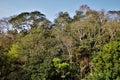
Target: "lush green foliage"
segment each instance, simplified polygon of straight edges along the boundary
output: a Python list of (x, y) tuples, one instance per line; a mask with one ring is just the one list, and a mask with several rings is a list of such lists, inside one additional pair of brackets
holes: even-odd
[(120, 64), (119, 66), (120, 62), (120, 39), (117, 40), (113, 41), (112, 41), (106, 44), (101, 48), (99, 52), (95, 53), (97, 52), (94, 53), (92, 57), (93, 57), (92, 60), (91, 64), (93, 69), (89, 76), (91, 78), (89, 79), (88, 80), (92, 79), (90, 80), (115, 80), (113, 79), (118, 80), (120, 79), (119, 72), (120, 74)]
[[(54, 23), (51, 23), (45, 16), (45, 15), (38, 11), (29, 12), (25, 12), (18, 15), (12, 17), (7, 21), (5, 21), (6, 25), (11, 24), (7, 27), (7, 32), (4, 32), (3, 27), (3, 25), (0, 25), (0, 80), (119, 80), (120, 78), (119, 76), (120, 72), (120, 36), (120, 16), (119, 11), (110, 11), (106, 12), (102, 10), (100, 11), (96, 11), (91, 9), (86, 5), (82, 5), (81, 8), (76, 11), (76, 13), (72, 19), (67, 12), (60, 12), (57, 17), (54, 21)], [(13, 28), (10, 31), (8, 28), (9, 27)], [(115, 17), (113, 16), (117, 16), (117, 18)]]

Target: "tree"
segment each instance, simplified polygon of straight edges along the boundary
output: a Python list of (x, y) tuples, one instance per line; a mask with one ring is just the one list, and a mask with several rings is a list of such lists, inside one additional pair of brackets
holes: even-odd
[(15, 29), (20, 32), (22, 31), (25, 32), (23, 31), (28, 30), (34, 27), (42, 26), (46, 27), (50, 27), (49, 26), (51, 22), (45, 18), (45, 15), (38, 11), (34, 11), (32, 12), (24, 12), (10, 19), (9, 22), (13, 25), (13, 29)]
[(45, 79), (49, 80), (49, 73), (51, 73), (51, 71), (50, 71), (52, 67), (52, 60), (54, 57), (55, 56), (59, 55), (59, 46), (57, 42), (51, 34), (51, 29), (40, 27), (36, 27), (38, 28), (33, 28), (29, 34), (28, 34), (20, 40), (20, 44), (19, 44), (21, 49), (19, 54), (18, 57), (19, 55), (19, 60), (21, 61), (23, 65), (23, 69), (24, 69), (22, 73), (24, 78), (26, 79), (30, 79), (32, 80), (37, 79), (35, 80), (40, 79)]
[(115, 21), (120, 22), (120, 11), (108, 11), (108, 14), (110, 14), (110, 18), (113, 20), (117, 20)]
[(72, 20), (67, 12), (61, 12), (57, 15), (59, 16), (54, 20), (55, 25), (58, 26), (63, 26), (71, 22)]
[(74, 15), (73, 20), (74, 21), (81, 21), (84, 16), (82, 11), (77, 10), (76, 13), (76, 15)]
[(7, 31), (11, 30), (11, 26), (9, 22), (7, 21), (12, 18), (10, 17), (6, 18), (4, 18), (0, 19), (0, 33), (7, 33)]
[(109, 79), (107, 80), (113, 79), (111, 80), (115, 79), (118, 80), (120, 79), (119, 75), (120, 71), (120, 64), (119, 66), (120, 62), (119, 64), (120, 60), (120, 52), (119, 54), (120, 48), (120, 39), (116, 39), (118, 40), (112, 41), (104, 45), (99, 52), (96, 53), (96, 51), (93, 55), (91, 65), (92, 65), (91, 69), (92, 68), (91, 74), (90, 72), (89, 77), (90, 75), (89, 80), (91, 80), (95, 79), (99, 80), (104, 79), (104, 80)]

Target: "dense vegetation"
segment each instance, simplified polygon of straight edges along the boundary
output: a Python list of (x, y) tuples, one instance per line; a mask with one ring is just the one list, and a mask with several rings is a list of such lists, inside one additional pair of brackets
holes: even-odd
[(87, 5), (83, 5), (79, 8), (81, 9), (76, 10), (76, 13), (72, 19), (67, 12), (60, 12), (57, 17), (54, 21), (54, 23), (53, 23), (46, 18), (45, 15), (38, 11), (29, 12), (25, 12), (18, 15), (12, 16), (8, 18), (1, 19), (0, 22), (0, 80), (120, 80), (120, 24), (120, 11), (111, 11), (105, 12), (104, 10), (98, 11), (90, 9)]

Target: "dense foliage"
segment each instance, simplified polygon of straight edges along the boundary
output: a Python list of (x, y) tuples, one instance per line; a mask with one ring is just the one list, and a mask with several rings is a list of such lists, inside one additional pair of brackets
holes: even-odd
[(59, 13), (57, 18), (55, 19), (53, 23), (48, 20), (45, 16), (45, 15), (38, 11), (29, 12), (25, 12), (11, 17), (0, 20), (0, 80), (119, 80), (120, 78), (119, 73), (120, 75), (120, 11), (110, 11), (106, 12), (102, 10), (98, 11), (90, 9), (87, 5), (83, 5), (79, 8), (81, 9), (76, 10), (76, 13), (72, 19), (67, 12), (61, 12)]

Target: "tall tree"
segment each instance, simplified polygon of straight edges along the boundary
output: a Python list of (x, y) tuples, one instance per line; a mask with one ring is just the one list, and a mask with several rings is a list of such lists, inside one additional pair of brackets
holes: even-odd
[(23, 31), (27, 29), (27, 30), (32, 28), (35, 27), (42, 26), (49, 27), (49, 25), (51, 22), (49, 20), (45, 18), (45, 15), (38, 11), (35, 11), (31, 12), (24, 12), (16, 16), (9, 20), (9, 21), (13, 26), (13, 28), (18, 30), (19, 31)]
[(71, 22), (71, 20), (72, 20), (67, 12), (61, 12), (57, 15), (59, 16), (54, 20), (55, 25), (58, 26), (63, 26)]

